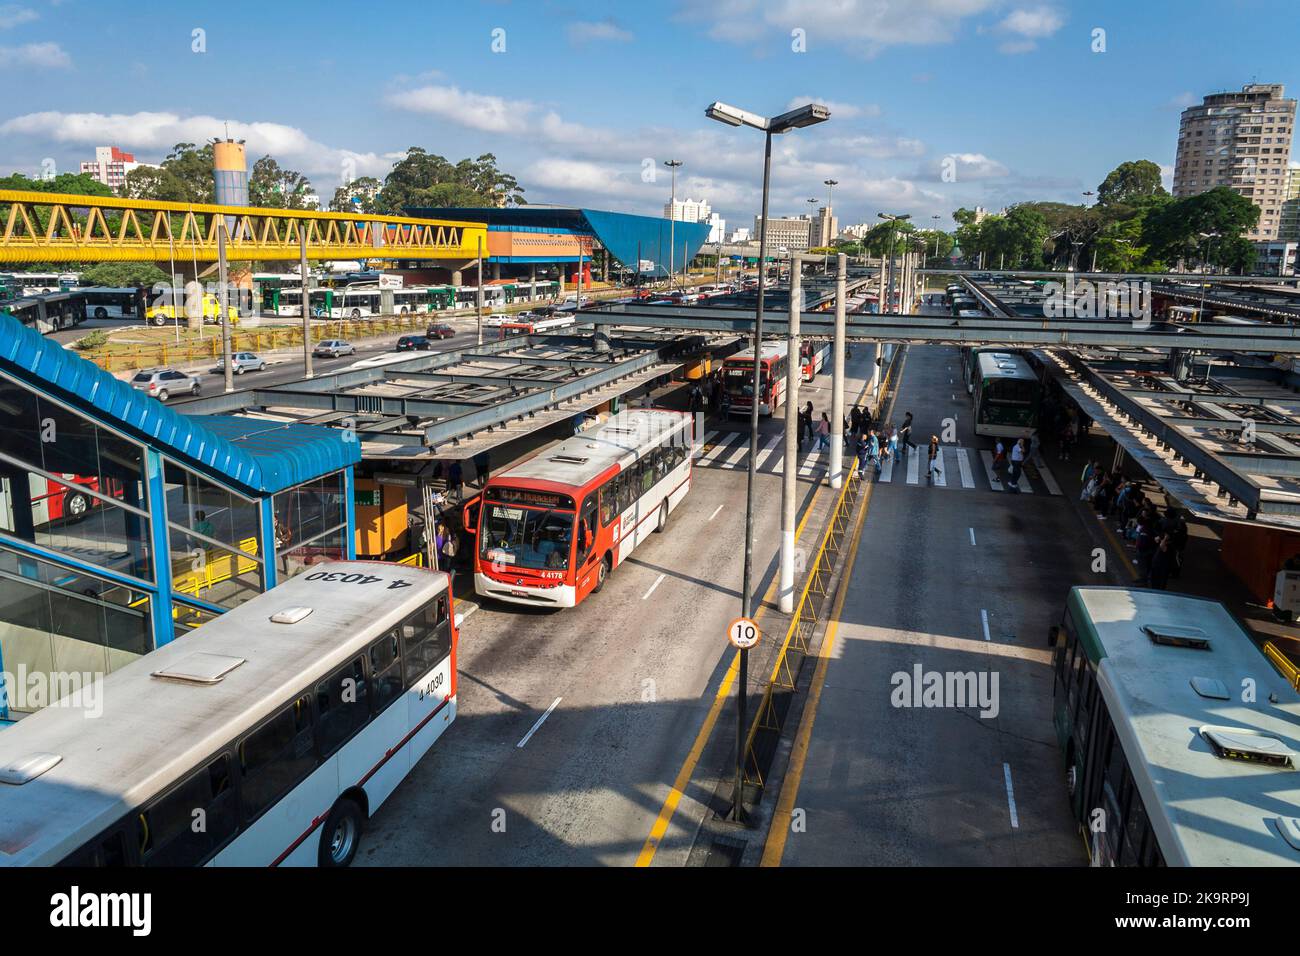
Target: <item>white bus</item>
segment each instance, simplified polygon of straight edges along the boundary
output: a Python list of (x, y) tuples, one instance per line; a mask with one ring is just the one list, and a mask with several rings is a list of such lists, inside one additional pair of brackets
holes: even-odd
[(95, 682), (90, 693), (68, 696), (0, 732), (0, 864), (85, 866), (294, 865), (347, 866), (356, 853), (365, 823), (451, 723), (456, 713), (456, 629), (449, 580), (443, 573), (377, 562), (326, 561)]
[(564, 330), (575, 326), (575, 318), (572, 313), (549, 316), (540, 316), (522, 312), (511, 321), (499, 324), (499, 338), (503, 339), (513, 336), (539, 334)]

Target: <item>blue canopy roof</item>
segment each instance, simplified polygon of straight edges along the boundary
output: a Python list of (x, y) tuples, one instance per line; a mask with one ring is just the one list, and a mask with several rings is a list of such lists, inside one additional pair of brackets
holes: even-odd
[[(638, 258), (655, 264), (644, 270), (646, 274), (665, 276), (671, 261), (678, 272), (697, 254), (707, 239), (711, 228), (710, 224), (681, 221), (672, 222), (665, 218), (582, 208), (513, 206), (496, 208), (407, 208), (403, 212), (414, 217), (447, 219), (487, 223), (490, 231), (533, 231), (540, 230), (593, 236), (624, 266), (636, 270)], [(576, 261), (576, 257), (539, 256), (535, 257), (514, 257), (508, 261)]]
[(129, 434), (184, 463), (194, 466), (244, 490), (259, 494), (273, 493), (359, 462), (360, 443), (346, 440), (343, 433), (326, 427), (299, 424), (285, 425), (236, 416), (188, 416), (134, 389), (130, 385), (5, 314), (0, 314), (0, 371), (48, 393), (93, 418)]

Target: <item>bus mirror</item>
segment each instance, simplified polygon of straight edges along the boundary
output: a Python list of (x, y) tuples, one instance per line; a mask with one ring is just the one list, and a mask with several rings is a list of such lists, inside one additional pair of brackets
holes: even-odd
[(478, 523), (481, 501), (481, 496), (477, 495), (465, 503), (462, 514), (462, 523), (463, 527), (466, 532), (477, 532), (478, 528)]
[(1048, 643), (1049, 647), (1055, 647), (1057, 644), (1060, 631), (1060, 626), (1054, 625), (1049, 628), (1048, 633), (1049, 639)]

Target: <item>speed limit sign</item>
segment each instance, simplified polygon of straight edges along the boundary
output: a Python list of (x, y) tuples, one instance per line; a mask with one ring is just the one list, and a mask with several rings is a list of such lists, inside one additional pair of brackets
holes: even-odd
[(729, 624), (727, 632), (729, 642), (738, 649), (750, 649), (759, 643), (760, 633), (757, 625), (752, 619), (742, 617), (734, 620)]

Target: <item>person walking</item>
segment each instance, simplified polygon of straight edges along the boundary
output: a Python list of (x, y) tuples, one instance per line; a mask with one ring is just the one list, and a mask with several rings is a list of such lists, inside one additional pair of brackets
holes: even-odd
[(461, 460), (455, 458), (451, 463), (448, 470), (449, 475), (447, 485), (449, 496), (454, 493), (455, 501), (459, 504), (463, 499), (463, 494), (462, 492), (464, 480), (463, 475), (463, 466)]
[(810, 401), (805, 405), (803, 420), (807, 438), (812, 438), (814, 431), (813, 417), (814, 413), (813, 403)]
[(1149, 575), (1151, 587), (1158, 590), (1166, 590), (1176, 559), (1176, 553), (1173, 548), (1170, 534), (1165, 534), (1160, 537), (1155, 550), (1151, 557), (1151, 562)]
[(1026, 457), (1026, 448), (1024, 439), (1019, 439), (1012, 447), (1010, 454), (1010, 465), (1007, 486), (1012, 489), (1019, 492), (1018, 483)]
[(1180, 577), (1183, 564), (1183, 553), (1187, 545), (1189, 536), (1188, 526), (1184, 514), (1180, 511), (1174, 513), (1172, 529), (1169, 533), (1171, 547), (1174, 556), (1171, 568), (1171, 577), (1176, 579)]
[(891, 424), (888, 428), (887, 458), (890, 460), (897, 460), (898, 450), (898, 432)]
[(1007, 464), (1006, 448), (1001, 438), (996, 437), (992, 463), (992, 467), (997, 480), (1002, 483)]
[(878, 433), (874, 429), (870, 431), (868, 442), (868, 459), (874, 467), (874, 472), (877, 477), (881, 471), (880, 452), (880, 445)]
[(829, 420), (827, 414), (823, 412), (817, 427), (818, 445), (818, 450), (829, 450), (830, 444), (830, 429)]
[(909, 410), (905, 415), (904, 421), (900, 429), (900, 445), (903, 450), (904, 454), (916, 450), (917, 446), (911, 439), (913, 415)]
[(856, 405), (850, 410), (850, 432), (856, 436), (861, 427), (862, 419), (862, 412), (860, 407)]
[(937, 435), (932, 435), (929, 445), (928, 452), (928, 469), (927, 478), (928, 482), (932, 483), (936, 475), (942, 473), (938, 463), (939, 449), (939, 440)]
[(1139, 524), (1136, 542), (1138, 579), (1138, 584), (1144, 587), (1151, 584), (1151, 573), (1153, 557), (1157, 549), (1157, 541), (1153, 526), (1145, 515), (1139, 520)]

